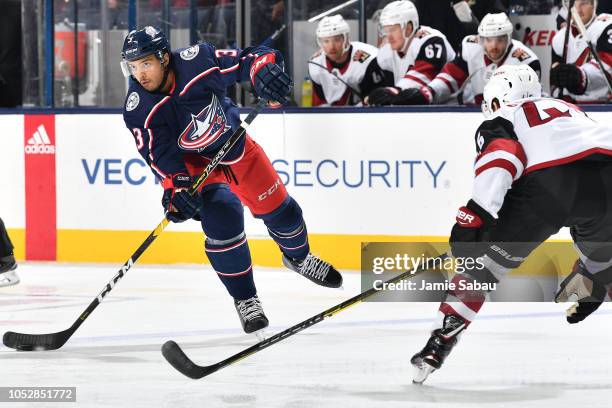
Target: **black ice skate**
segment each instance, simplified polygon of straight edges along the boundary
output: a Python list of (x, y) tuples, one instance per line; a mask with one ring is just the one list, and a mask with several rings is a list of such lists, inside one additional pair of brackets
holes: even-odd
[(245, 300), (234, 300), (235, 306), (239, 316), (243, 329), (247, 333), (251, 333), (256, 332), (265, 328), (268, 326), (269, 322), (263, 311), (260, 300), (257, 295)]
[(298, 273), (317, 284), (325, 287), (338, 288), (342, 286), (342, 275), (330, 264), (310, 253), (307, 256), (303, 261), (298, 261), (283, 254), (282, 261), (287, 268)]
[(17, 267), (17, 264), (13, 255), (9, 255), (0, 259), (0, 287), (13, 285), (18, 284), (20, 280), (18, 276), (15, 271)]
[(443, 327), (433, 331), (431, 336), (424, 348), (418, 353), (411, 358), (411, 362), (415, 369), (413, 379), (413, 383), (419, 384), (423, 383), (430, 374), (437, 369), (440, 369), (446, 358), (458, 341), (458, 336), (466, 327), (466, 322), (457, 316), (449, 315), (444, 318)]

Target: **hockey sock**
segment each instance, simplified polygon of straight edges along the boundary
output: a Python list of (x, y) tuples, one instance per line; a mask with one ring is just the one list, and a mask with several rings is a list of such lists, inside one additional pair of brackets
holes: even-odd
[(456, 274), (451, 281), (454, 285), (455, 290), (449, 290), (446, 298), (441, 304), (439, 308), (438, 319), (436, 328), (441, 328), (445, 317), (451, 315), (457, 316), (464, 320), (467, 327), (475, 318), (486, 299), (486, 292), (482, 290), (460, 289), (461, 288), (470, 287), (476, 280), (467, 274)]
[(0, 257), (4, 257), (6, 256), (13, 255), (13, 246), (11, 241), (9, 237), (2, 219), (0, 219)]
[(214, 269), (232, 297), (239, 300), (247, 299), (252, 297), (256, 294), (256, 290), (253, 278), (251, 258), (248, 245), (244, 232), (237, 236), (227, 240), (218, 240), (207, 238), (205, 244), (206, 253)]
[(244, 229), (243, 205), (225, 184), (207, 186), (203, 194), (203, 205), (200, 213), (202, 220), (202, 226), (207, 238), (205, 244), (206, 253), (214, 269), (232, 297), (239, 300), (247, 299), (257, 294), (253, 278), (251, 257)]
[(286, 256), (300, 261), (306, 258), (309, 252), (309, 245), (306, 226), (303, 218), (301, 209), (295, 200), (291, 197), (287, 195), (287, 200), (278, 208), (274, 212), (265, 215), (261, 217), (268, 229), (269, 234)]

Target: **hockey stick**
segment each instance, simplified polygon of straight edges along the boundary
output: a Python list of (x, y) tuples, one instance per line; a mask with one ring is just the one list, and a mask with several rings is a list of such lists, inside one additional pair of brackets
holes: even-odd
[(593, 44), (579, 15), (575, 7), (574, 6), (571, 10), (572, 15), (578, 29), (586, 41), (591, 53), (595, 59), (606, 80), (609, 92), (609, 97), (612, 96), (612, 83), (609, 74), (605, 68)]
[[(176, 342), (171, 340), (166, 342), (162, 347), (162, 353), (165, 358), (173, 367), (186, 376), (195, 379), (200, 379), (264, 349), (299, 332), (320, 322), (356, 304), (361, 302), (380, 291), (372, 288), (301, 322), (219, 362), (208, 366), (201, 366), (194, 363), (184, 352)], [(431, 265), (444, 260), (450, 257), (450, 253), (445, 253), (435, 258), (429, 259), (427, 264), (417, 269), (413, 269), (402, 273), (395, 277), (383, 283), (382, 285), (398, 282), (406, 278), (415, 276), (431, 269)]]
[[(567, 6), (567, 11), (568, 9), (567, 15), (564, 39), (563, 53), (562, 57), (564, 63), (567, 63), (568, 46), (569, 42), (569, 37), (571, 29), (572, 18), (572, 14), (570, 11), (574, 6), (575, 0), (569, 0), (569, 4)], [(563, 89), (561, 86), (558, 98), (562, 98), (563, 94)]]
[(342, 9), (352, 4), (357, 2), (359, 0), (350, 0), (330, 9), (313, 17), (308, 20), (309, 23), (312, 22), (316, 21), (324, 17)]
[(363, 98), (361, 93), (354, 88), (350, 86), (347, 82), (342, 79), (334, 72), (330, 70), (325, 66), (314, 61), (310, 60), (307, 62), (323, 69), (335, 77), (341, 82), (344, 84), (364, 102), (364, 98)]
[[(80, 326), (91, 314), (102, 301), (145, 251), (164, 230), (169, 223), (167, 216), (164, 218), (119, 270), (115, 276), (111, 279), (104, 288), (68, 329), (59, 332), (44, 334), (26, 334), (9, 331), (4, 334), (3, 340), (4, 346), (23, 351), (30, 351), (53, 350), (58, 349), (64, 345)], [(194, 183), (189, 192), (193, 196), (216, 167), (236, 143), (245, 133), (247, 128), (268, 102), (262, 98), (256, 106), (223, 145), (205, 168), (203, 172)]]

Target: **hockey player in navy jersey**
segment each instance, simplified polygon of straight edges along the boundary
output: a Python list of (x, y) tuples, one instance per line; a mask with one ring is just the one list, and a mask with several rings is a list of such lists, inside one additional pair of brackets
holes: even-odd
[(562, 283), (555, 300), (562, 303), (574, 298), (577, 302), (567, 311), (567, 322), (579, 323), (599, 307), (612, 286), (612, 133), (612, 127), (595, 122), (576, 106), (561, 100), (541, 97), (541, 86), (536, 72), (528, 65), (504, 65), (496, 70), (484, 89), (483, 110), (487, 118), (476, 131), (475, 140), (477, 155), (474, 166), (475, 173), (471, 199), (459, 210), (449, 240), (453, 257), (477, 260), (479, 266), (452, 277), (453, 286), (440, 306), (435, 328), (424, 348), (410, 360), (416, 369), (415, 382), (422, 383), (432, 371), (440, 368), (464, 331), (476, 317), (486, 298), (487, 291), (474, 289), (478, 285), (492, 287), (511, 270), (518, 267), (534, 249), (564, 226), (569, 227), (578, 253), (572, 272)]
[(256, 292), (249, 249), (244, 230), (243, 205), (247, 206), (255, 217), (262, 219), (282, 253), (282, 261), (285, 266), (322, 286), (340, 287), (343, 278), (331, 265), (310, 253), (306, 227), (300, 206), (288, 193), (262, 148), (247, 135), (236, 144), (206, 181), (199, 195), (191, 196), (187, 191), (218, 149), (240, 125), (238, 108), (226, 95), (226, 88), (238, 81), (251, 80), (258, 97), (285, 104), (293, 82), (283, 70), (281, 53), (267, 47), (255, 46), (240, 50), (218, 50), (206, 43), (172, 52), (164, 34), (156, 28), (149, 26), (129, 33), (124, 41), (121, 64), (124, 74), (133, 77), (126, 99), (123, 113), (126, 126), (132, 132), (137, 148), (163, 186), (162, 204), (170, 221), (177, 222), (193, 219), (201, 220), (202, 228), (206, 236), (205, 251), (214, 269), (234, 300), (243, 328), (247, 334), (265, 328), (268, 322)]

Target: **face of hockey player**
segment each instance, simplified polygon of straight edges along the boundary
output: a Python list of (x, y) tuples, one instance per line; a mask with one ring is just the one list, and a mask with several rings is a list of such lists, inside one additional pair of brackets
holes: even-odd
[(405, 32), (403, 31), (400, 24), (390, 25), (383, 27), (383, 33), (385, 34), (387, 41), (390, 45), (392, 49), (396, 51), (401, 50), (404, 46), (405, 39), (411, 35), (412, 31), (412, 25), (410, 22), (406, 27)]
[(325, 37), (321, 37), (319, 40), (325, 54), (331, 61), (338, 63), (343, 62), (345, 58), (344, 46), (345, 44), (345, 35), (335, 35), (337, 36)]
[(490, 60), (495, 61), (500, 60), (503, 56), (507, 48), (508, 44), (508, 38), (505, 34), (501, 36), (493, 37), (483, 37), (482, 42), (484, 49), (485, 53)]
[(586, 24), (590, 22), (595, 12), (595, 9), (593, 0), (576, 0), (574, 4), (577, 11), (583, 23)]
[(169, 59), (168, 54), (164, 54), (164, 66), (161, 62), (155, 55), (150, 55), (138, 60), (128, 62), (129, 69), (132, 75), (139, 83), (146, 90), (150, 92), (156, 91), (162, 83), (164, 75), (164, 67), (167, 66)]

